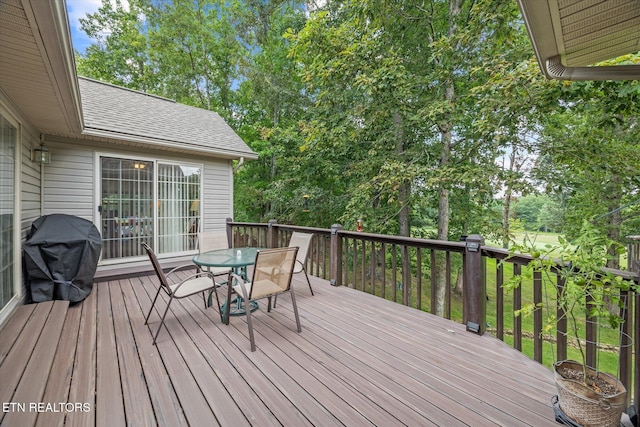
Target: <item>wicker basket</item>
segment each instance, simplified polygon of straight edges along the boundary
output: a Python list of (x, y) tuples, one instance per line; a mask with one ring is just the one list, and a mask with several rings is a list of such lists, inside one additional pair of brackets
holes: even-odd
[[(556, 385), (558, 391), (560, 407), (564, 413), (577, 423), (584, 427), (619, 427), (622, 415), (626, 406), (626, 390), (620, 381), (611, 375), (600, 372), (596, 375), (619, 390), (616, 394), (606, 397), (598, 394), (591, 388), (581, 382), (562, 377), (557, 370), (561, 368), (566, 368), (583, 371), (582, 364), (571, 360), (557, 362), (554, 366)], [(597, 371), (587, 367), (587, 372), (595, 376)]]

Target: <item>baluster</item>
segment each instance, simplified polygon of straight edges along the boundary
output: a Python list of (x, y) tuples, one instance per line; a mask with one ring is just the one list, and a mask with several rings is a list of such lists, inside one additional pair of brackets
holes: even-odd
[[(514, 348), (520, 351), (522, 350), (522, 321), (521, 316), (516, 316), (515, 311), (522, 309), (522, 291), (521, 293), (522, 286), (519, 286), (514, 289), (513, 300), (513, 306), (514, 310), (513, 321)], [(516, 276), (521, 274), (521, 266), (518, 264), (513, 264), (513, 275)]]
[(542, 330), (542, 313), (538, 305), (542, 302), (542, 273), (539, 271), (535, 271), (533, 279), (533, 301), (536, 308), (533, 314), (534, 328), (534, 335), (533, 339), (534, 349), (534, 358), (537, 362), (542, 363), (542, 347), (543, 343)]
[(496, 328), (496, 337), (504, 342), (504, 291), (502, 287), (504, 283), (504, 266), (502, 262), (496, 261)]

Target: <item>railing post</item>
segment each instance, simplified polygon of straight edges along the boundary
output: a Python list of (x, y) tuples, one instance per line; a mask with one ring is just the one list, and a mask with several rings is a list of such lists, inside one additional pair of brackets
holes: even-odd
[[(631, 289), (621, 294), (621, 297), (624, 302), (624, 306), (622, 315), (623, 319), (620, 329), (621, 335), (620, 340), (619, 367), (620, 379), (625, 387), (629, 392), (627, 393), (626, 407), (631, 403), (633, 378), (632, 376), (633, 344), (633, 334), (632, 330), (633, 316), (633, 303), (634, 293)], [(637, 393), (636, 400), (637, 402)]]
[(342, 239), (338, 232), (344, 228), (339, 224), (335, 224), (331, 226), (330, 247), (330, 283), (334, 286), (342, 286)]
[(486, 331), (486, 285), (485, 266), (481, 251), (481, 246), (485, 245), (483, 237), (479, 235), (470, 235), (466, 240), (464, 271), (464, 280), (463, 291), (464, 305), (463, 309), (465, 322), (467, 330), (481, 335)]
[(267, 247), (270, 248), (276, 248), (278, 245), (278, 234), (277, 229), (273, 225), (277, 224), (277, 220), (273, 219), (268, 221), (267, 236)]
[[(633, 335), (629, 338), (633, 342), (635, 357), (633, 363), (633, 368), (636, 374), (636, 379), (633, 385), (633, 394), (632, 399), (635, 409), (636, 416), (640, 418), (640, 380), (637, 379), (640, 371), (640, 293), (630, 293), (631, 300), (628, 301), (629, 319), (634, 318), (633, 322), (634, 324)], [(640, 234), (633, 236), (626, 236), (629, 240), (628, 249), (628, 269), (636, 274), (636, 281), (640, 276)], [(633, 306), (633, 312), (631, 311)]]
[(636, 379), (634, 382), (634, 390), (633, 399), (636, 414), (640, 417), (640, 381), (637, 376), (640, 371), (640, 293), (635, 293), (635, 326), (634, 330), (635, 330), (633, 338), (635, 347), (635, 354), (634, 367), (636, 374)]
[(226, 230), (227, 234), (228, 246), (230, 248), (234, 247), (233, 244), (233, 228), (232, 224), (233, 220), (231, 217), (227, 217), (226, 220)]

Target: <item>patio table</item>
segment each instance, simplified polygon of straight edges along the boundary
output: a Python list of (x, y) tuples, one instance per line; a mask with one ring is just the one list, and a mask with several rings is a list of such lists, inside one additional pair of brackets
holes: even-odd
[[(263, 248), (244, 247), (246, 248), (239, 248), (217, 249), (198, 254), (193, 257), (193, 262), (200, 267), (225, 267), (229, 268), (244, 279), (248, 281), (247, 271), (247, 267), (254, 264), (258, 253)], [(229, 316), (237, 316), (246, 314), (246, 308), (242, 298), (238, 294), (234, 304), (231, 300), (232, 288), (230, 275), (227, 285), (228, 290), (227, 295), (227, 299), (220, 309), (227, 314), (224, 320), (227, 324), (229, 320)], [(258, 302), (253, 301), (249, 304), (253, 313), (258, 307)], [(211, 301), (211, 295), (208, 300)]]

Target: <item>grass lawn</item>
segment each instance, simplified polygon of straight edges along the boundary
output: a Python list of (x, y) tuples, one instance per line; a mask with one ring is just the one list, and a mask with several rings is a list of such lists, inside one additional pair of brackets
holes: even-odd
[[(532, 246), (538, 249), (545, 249), (546, 245), (554, 246), (559, 244), (558, 238), (559, 234), (557, 233), (535, 232), (528, 232), (521, 231), (512, 233), (515, 244), (520, 245), (526, 242), (528, 246)], [(488, 246), (502, 247), (502, 242), (488, 240), (484, 243)]]
[[(487, 322), (489, 328), (495, 328), (497, 324), (496, 313), (497, 313), (496, 300), (497, 289), (495, 275), (496, 261), (489, 258), (487, 262)], [(514, 318), (513, 292), (504, 290), (504, 322), (505, 334), (504, 341), (513, 346), (513, 337), (509, 334), (513, 330)], [(548, 317), (556, 312), (555, 284), (544, 280), (545, 289), (543, 289), (543, 326)], [(617, 375), (618, 356), (617, 352), (602, 349), (598, 352), (598, 368), (602, 371)], [(543, 348), (543, 363), (547, 366), (551, 367), (556, 358), (556, 346), (551, 344), (551, 340), (556, 337), (556, 331), (553, 327), (545, 336), (545, 342)], [(601, 326), (598, 331), (600, 344), (609, 347), (615, 347), (619, 345), (620, 336), (617, 330), (613, 330), (607, 326)], [(522, 294), (522, 305), (533, 303), (533, 284), (531, 279), (524, 279), (521, 286)], [(571, 345), (572, 337), (571, 329), (573, 324), (569, 320), (568, 333), (569, 347), (567, 357), (574, 360), (581, 361), (582, 357), (576, 344)], [(523, 315), (521, 318), (523, 335), (527, 333), (534, 334), (533, 315)], [(533, 340), (523, 336), (522, 342), (522, 352), (533, 359)], [(513, 274), (509, 268), (505, 268), (505, 281)], [(584, 323), (578, 326), (580, 335), (584, 340)], [(527, 277), (527, 271), (523, 268), (523, 276)]]

